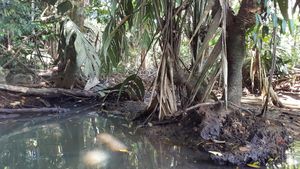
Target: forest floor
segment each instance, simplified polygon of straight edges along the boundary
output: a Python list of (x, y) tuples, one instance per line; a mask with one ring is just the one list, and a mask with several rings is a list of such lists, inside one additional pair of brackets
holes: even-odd
[[(284, 92), (280, 92), (278, 95), (280, 100), (281, 100), (285, 107), (283, 108), (279, 108), (275, 106), (270, 106), (269, 111), (267, 114), (267, 118), (277, 120), (281, 122), (288, 130), (294, 138), (296, 140), (300, 140), (300, 94), (295, 93), (293, 94), (290, 93), (286, 94)], [(257, 111), (261, 110), (262, 104), (262, 97), (257, 97), (253, 95), (247, 95), (242, 98), (242, 107), (252, 110), (256, 110)]]

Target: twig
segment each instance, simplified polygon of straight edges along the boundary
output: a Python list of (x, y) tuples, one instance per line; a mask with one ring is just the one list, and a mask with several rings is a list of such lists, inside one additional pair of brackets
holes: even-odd
[(247, 109), (243, 108), (242, 107), (231, 102), (227, 102), (232, 106), (238, 108), (247, 112), (251, 114), (252, 115), (254, 115), (254, 113)]
[[(225, 102), (223, 101), (217, 101), (219, 102), (205, 103), (200, 103), (190, 107), (184, 110), (186, 111), (186, 112), (203, 106), (208, 106), (222, 104)], [(229, 104), (233, 107), (238, 108), (247, 112), (252, 115), (254, 114), (254, 113), (247, 109), (243, 108), (242, 107), (235, 104), (231, 102), (228, 102), (228, 104)]]
[(190, 107), (186, 109), (185, 110), (185, 111), (189, 111), (203, 106), (217, 105), (223, 102), (224, 101), (219, 101), (219, 102), (205, 103), (200, 103)]

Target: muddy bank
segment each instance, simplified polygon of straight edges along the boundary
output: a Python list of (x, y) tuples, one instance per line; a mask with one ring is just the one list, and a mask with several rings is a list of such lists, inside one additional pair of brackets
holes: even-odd
[(248, 112), (244, 112), (240, 110), (227, 110), (211, 108), (201, 108), (196, 111), (189, 112), (175, 123), (166, 125), (159, 125), (151, 127), (147, 127), (141, 130), (142, 132), (150, 137), (155, 137), (164, 139), (169, 142), (184, 146), (187, 146), (196, 150), (209, 152), (211, 159), (220, 164), (246, 165), (255, 162), (260, 165), (264, 165), (271, 161), (276, 162), (280, 162), (285, 159), (285, 149), (286, 151), (292, 141), (291, 137), (284, 126), (280, 122), (269, 119), (254, 116)]

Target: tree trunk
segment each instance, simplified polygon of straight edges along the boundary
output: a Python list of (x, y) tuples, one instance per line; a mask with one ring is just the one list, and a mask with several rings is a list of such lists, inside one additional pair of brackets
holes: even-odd
[(227, 48), (228, 70), (228, 101), (238, 105), (240, 104), (242, 93), (242, 69), (243, 63), (245, 56), (245, 34), (247, 29), (255, 25), (255, 13), (259, 13), (260, 9), (261, 9), (259, 3), (255, 0), (242, 0), (241, 6), (237, 15), (233, 15), (233, 11), (229, 11), (228, 16), (227, 31)]
[(240, 29), (238, 25), (232, 24), (234, 25), (229, 26), (228, 30), (227, 43), (227, 48), (228, 70), (228, 101), (232, 102), (236, 104), (240, 104), (241, 99), (242, 95), (242, 69), (243, 63), (245, 56), (245, 31)]

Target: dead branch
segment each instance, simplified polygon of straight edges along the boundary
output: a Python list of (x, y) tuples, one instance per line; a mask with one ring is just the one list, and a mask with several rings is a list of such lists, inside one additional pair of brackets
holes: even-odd
[(97, 95), (96, 93), (92, 93), (92, 92), (75, 89), (70, 89), (52, 88), (32, 88), (17, 86), (2, 84), (0, 84), (0, 90), (18, 93), (22, 93), (20, 94), (24, 95), (31, 96), (29, 95), (36, 96), (51, 98), (59, 97), (64, 96), (82, 97), (85, 98), (96, 97)]
[(220, 101), (218, 102), (212, 102), (200, 103), (190, 107), (184, 110), (186, 111), (186, 112), (191, 110), (196, 109), (203, 106), (213, 106), (223, 103)]

